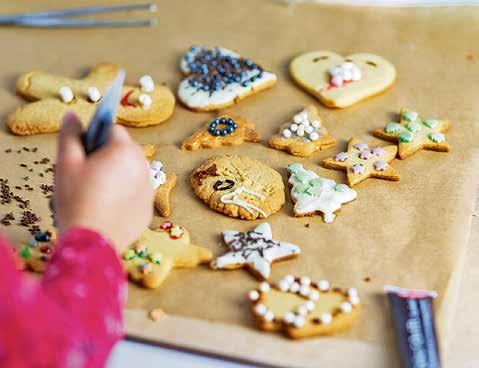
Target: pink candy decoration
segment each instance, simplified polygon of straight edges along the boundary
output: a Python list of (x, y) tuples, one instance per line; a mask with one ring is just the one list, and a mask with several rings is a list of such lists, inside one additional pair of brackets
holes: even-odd
[(378, 171), (384, 171), (388, 168), (389, 164), (383, 161), (376, 161), (374, 164), (374, 168)]
[(355, 174), (360, 174), (364, 172), (364, 166), (361, 164), (355, 164), (351, 167), (351, 171)]
[(374, 147), (371, 151), (373, 155), (378, 156), (382, 155), (384, 153), (384, 149), (380, 147)]
[(336, 155), (334, 159), (336, 161), (344, 162), (348, 157), (348, 156), (347, 152), (340, 152), (337, 154)]
[(367, 144), (363, 143), (359, 143), (355, 145), (354, 144), (354, 148), (359, 149), (357, 150), (361, 151), (365, 150), (369, 148)]
[(343, 77), (339, 75), (334, 75), (336, 76), (332, 76), (330, 83), (334, 86), (336, 87), (340, 87), (343, 86), (344, 82)]
[(367, 160), (371, 158), (372, 156), (372, 155), (371, 151), (367, 150), (362, 150), (364, 151), (361, 151), (359, 155), (360, 159)]

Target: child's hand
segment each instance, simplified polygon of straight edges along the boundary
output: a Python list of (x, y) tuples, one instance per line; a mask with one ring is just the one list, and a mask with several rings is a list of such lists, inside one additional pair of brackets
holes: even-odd
[(126, 130), (121, 126), (114, 124), (109, 142), (98, 151), (86, 157), (80, 140), (81, 128), (79, 120), (73, 113), (65, 114), (63, 125), (58, 138), (58, 149), (55, 173), (55, 199), (56, 219), (60, 232), (72, 226), (80, 226), (95, 230), (110, 238), (119, 249), (131, 244), (148, 225), (152, 218), (154, 193), (150, 180), (148, 166), (141, 148), (132, 140)]

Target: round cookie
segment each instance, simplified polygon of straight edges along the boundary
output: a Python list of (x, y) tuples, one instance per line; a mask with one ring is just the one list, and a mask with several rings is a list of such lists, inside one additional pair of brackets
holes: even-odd
[(285, 202), (284, 185), (280, 174), (276, 171), (261, 162), (245, 156), (231, 155), (212, 156), (190, 174), (190, 184), (195, 194), (213, 209), (228, 216), (250, 220), (265, 218), (279, 210)]

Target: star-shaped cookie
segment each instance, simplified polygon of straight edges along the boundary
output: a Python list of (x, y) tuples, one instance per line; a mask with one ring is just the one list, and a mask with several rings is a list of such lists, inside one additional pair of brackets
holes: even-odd
[(123, 254), (124, 263), (129, 276), (132, 280), (139, 283), (148, 288), (158, 288), (163, 282), (173, 268), (190, 268), (202, 263), (209, 262), (212, 258), (212, 252), (208, 249), (192, 244), (187, 230), (180, 226), (167, 221), (157, 228), (152, 230), (147, 228), (135, 243), (126, 251)]
[(353, 288), (343, 290), (336, 287), (332, 288), (327, 280), (312, 281), (308, 276), (296, 277), (289, 274), (280, 280), (277, 285), (271, 285), (266, 282), (262, 282), (257, 289), (253, 289), (248, 293), (252, 311), (258, 325), (262, 330), (271, 331), (283, 331), (291, 338), (295, 339), (321, 335), (330, 335), (350, 328), (358, 319), (360, 312), (360, 300), (357, 289)]
[(236, 146), (241, 144), (244, 142), (259, 142), (259, 135), (255, 129), (255, 125), (243, 117), (226, 114), (222, 114), (208, 123), (205, 127), (201, 129), (191, 136), (185, 139), (182, 144), (182, 149), (191, 150), (196, 150), (202, 148), (214, 148), (224, 146)]
[(369, 145), (355, 138), (351, 138), (348, 144), (347, 152), (340, 152), (333, 157), (323, 160), (323, 167), (336, 170), (343, 170), (347, 172), (347, 177), (348, 185), (353, 186), (370, 177), (394, 181), (398, 181), (400, 177), (399, 173), (389, 164), (396, 157), (397, 151), (397, 146), (393, 145), (369, 147)]
[(269, 147), (276, 149), (286, 151), (294, 156), (307, 157), (320, 150), (328, 149), (336, 144), (335, 138), (329, 134), (327, 130), (322, 124), (317, 108), (313, 105), (309, 105), (300, 112), (293, 116), (292, 121), (286, 123), (281, 126), (278, 133), (270, 138), (269, 143)]
[(211, 267), (215, 269), (234, 269), (246, 267), (254, 274), (259, 277), (265, 279), (269, 278), (271, 270), (271, 263), (294, 257), (300, 253), (300, 248), (296, 245), (286, 242), (276, 241), (272, 239), (272, 229), (268, 223), (262, 223), (251, 231), (243, 232), (228, 230), (222, 233), (224, 242), (230, 250), (228, 253), (218, 257), (211, 263)]
[(290, 176), (288, 182), (291, 187), (291, 197), (294, 204), (294, 214), (296, 217), (305, 216), (312, 216), (318, 211), (323, 213), (324, 222), (329, 223), (333, 222), (336, 216), (335, 213), (341, 209), (342, 204), (352, 201), (357, 197), (357, 192), (344, 184), (338, 184), (333, 180), (320, 177), (315, 172), (305, 169), (302, 164), (298, 163), (288, 165), (288, 173)]
[(404, 159), (422, 149), (441, 152), (449, 152), (451, 148), (443, 133), (449, 129), (451, 123), (447, 120), (441, 120), (430, 118), (422, 120), (417, 112), (402, 107), (400, 114), (400, 122), (390, 122), (383, 128), (376, 129), (373, 133), (376, 137), (384, 139), (393, 142), (398, 142), (398, 155), (400, 159)]

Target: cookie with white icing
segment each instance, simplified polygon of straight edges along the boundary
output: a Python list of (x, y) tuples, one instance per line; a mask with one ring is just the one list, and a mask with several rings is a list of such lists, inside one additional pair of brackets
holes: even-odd
[(277, 79), (276, 75), (265, 70), (260, 66), (249, 59), (245, 59), (233, 51), (220, 47), (210, 48), (193, 46), (182, 58), (180, 64), (180, 69), (187, 77), (181, 81), (178, 90), (178, 97), (185, 106), (195, 111), (210, 111), (228, 107), (249, 96), (271, 87), (275, 84)]
[(305, 216), (311, 216), (318, 212), (322, 212), (324, 222), (329, 223), (333, 222), (336, 216), (336, 212), (340, 210), (342, 205), (354, 200), (357, 196), (357, 192), (344, 184), (337, 184), (334, 180), (321, 177), (311, 170), (306, 170), (302, 164), (296, 163), (288, 165), (288, 170), (289, 178), (288, 182), (291, 187), (291, 197), (294, 204), (294, 216), (298, 217)]
[(274, 286), (266, 282), (262, 282), (257, 289), (252, 290), (247, 294), (251, 304), (252, 312), (260, 329), (267, 331), (283, 331), (288, 337), (296, 339), (324, 335), (331, 335), (349, 329), (359, 318), (361, 306), (357, 289), (353, 288), (346, 290), (330, 287), (330, 283), (326, 280), (313, 281), (309, 276), (295, 277), (291, 275), (286, 275)]
[(376, 137), (384, 139), (398, 144), (398, 155), (400, 159), (404, 159), (421, 150), (427, 150), (441, 152), (448, 152), (452, 149), (447, 141), (444, 133), (448, 130), (451, 124), (448, 120), (443, 120), (432, 118), (427, 118), (423, 120), (416, 111), (402, 108), (400, 114), (400, 122), (389, 122), (385, 127), (376, 129), (373, 133)]
[(262, 223), (253, 230), (244, 232), (229, 230), (223, 232), (222, 235), (225, 244), (230, 250), (225, 254), (216, 258), (211, 264), (212, 269), (234, 269), (246, 267), (256, 276), (263, 279), (268, 279), (271, 272), (271, 263), (280, 261), (295, 257), (300, 253), (300, 248), (296, 245), (285, 242), (273, 240), (271, 226), (267, 223)]
[(323, 166), (330, 169), (346, 171), (347, 175), (348, 185), (353, 186), (368, 178), (376, 178), (394, 181), (400, 181), (400, 174), (389, 164), (395, 159), (397, 152), (397, 146), (393, 145), (371, 147), (367, 144), (355, 138), (351, 138), (348, 144), (347, 152), (339, 152), (333, 157), (323, 160)]
[(189, 179), (192, 188), (195, 194), (211, 208), (228, 216), (250, 220), (266, 218), (279, 210), (285, 202), (284, 186), (281, 176), (278, 172), (261, 162), (245, 156), (231, 155), (212, 156), (192, 172)]
[(149, 165), (150, 171), (150, 176), (152, 185), (155, 191), (155, 197), (154, 201), (156, 210), (162, 217), (166, 217), (170, 216), (171, 212), (170, 199), (170, 194), (173, 189), (176, 185), (177, 181), (177, 175), (173, 172), (166, 172), (162, 162), (157, 160), (152, 160)]
[(257, 143), (260, 139), (259, 134), (255, 129), (255, 125), (251, 122), (243, 117), (229, 114), (223, 114), (209, 122), (206, 125), (191, 136), (185, 139), (182, 144), (182, 149), (191, 150), (195, 150), (203, 148), (214, 148), (224, 146), (236, 146), (246, 142)]
[(307, 157), (318, 151), (333, 147), (336, 143), (335, 138), (329, 134), (327, 129), (322, 123), (317, 108), (313, 105), (309, 105), (301, 111), (293, 116), (291, 120), (281, 126), (278, 133), (269, 139), (269, 147), (276, 149), (286, 151), (294, 156)]
[(290, 73), (294, 81), (302, 88), (320, 100), (325, 106), (335, 108), (343, 108), (380, 93), (389, 88), (394, 82), (396, 78), (396, 69), (390, 62), (380, 56), (367, 53), (357, 53), (345, 57), (330, 51), (313, 51), (298, 56), (290, 63)]
[[(29, 101), (33, 101), (19, 108), (8, 116), (7, 125), (11, 132), (18, 135), (28, 135), (55, 132), (60, 129), (62, 119), (66, 112), (74, 111), (85, 125), (90, 121), (105, 90), (117, 75), (121, 68), (115, 64), (103, 63), (93, 67), (84, 79), (73, 79), (38, 71), (33, 71), (20, 76), (17, 82), (17, 93)], [(117, 112), (116, 122), (125, 126), (144, 127), (158, 124), (165, 121), (172, 115), (175, 104), (175, 98), (172, 92), (166, 87), (162, 85), (155, 85), (151, 77), (144, 75), (136, 86), (124, 85), (122, 93), (122, 98)]]

